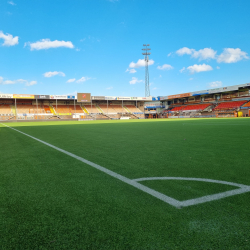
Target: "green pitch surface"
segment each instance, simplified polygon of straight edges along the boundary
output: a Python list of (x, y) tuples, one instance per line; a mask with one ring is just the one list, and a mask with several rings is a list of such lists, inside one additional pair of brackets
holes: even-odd
[[(0, 249), (250, 249), (250, 191), (223, 198), (184, 207), (176, 207), (89, 165), (73, 157), (18, 132), (20, 131), (32, 136), (114, 172), (131, 180), (149, 177), (176, 177), (210, 179), (250, 186), (250, 119), (199, 119), (108, 121), (4, 123), (17, 131), (0, 124)], [(239, 188), (234, 186), (211, 182), (188, 180), (147, 180), (137, 182), (181, 202), (205, 196), (231, 191)]]

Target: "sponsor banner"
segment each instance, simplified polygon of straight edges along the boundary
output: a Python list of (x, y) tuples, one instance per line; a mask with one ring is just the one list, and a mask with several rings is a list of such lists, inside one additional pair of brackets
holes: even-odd
[(94, 100), (106, 100), (105, 97), (106, 96), (92, 96), (91, 99)]
[(162, 103), (158, 101), (154, 101), (152, 102), (145, 102), (144, 105), (147, 106), (162, 106)]
[(0, 94), (0, 98), (4, 98), (8, 99), (9, 98), (13, 98), (13, 94)]
[(24, 94), (13, 94), (13, 98), (14, 98), (18, 99), (16, 98), (21, 99), (35, 99), (35, 96), (34, 95)]
[(131, 100), (131, 97), (118, 97), (117, 100)]
[(105, 100), (118, 100), (117, 97), (107, 96), (106, 95)]
[(50, 99), (67, 99), (67, 95), (50, 95)]
[(146, 100), (151, 101), (152, 99), (152, 97), (138, 97), (139, 100)]
[(68, 94), (67, 99), (76, 99), (76, 96), (70, 95), (69, 96)]
[(35, 99), (50, 99), (50, 95), (35, 95)]
[(89, 93), (77, 93), (77, 102), (91, 102), (91, 94)]
[(185, 94), (172, 95), (168, 96), (168, 99), (172, 99), (179, 98), (187, 97), (191, 96), (191, 93), (183, 93)]

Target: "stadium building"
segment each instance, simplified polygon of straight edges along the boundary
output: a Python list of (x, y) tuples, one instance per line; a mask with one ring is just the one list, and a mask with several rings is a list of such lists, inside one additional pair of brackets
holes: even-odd
[(230, 117), (245, 117), (250, 116), (250, 83), (232, 86), (173, 95), (168, 96), (150, 97), (126, 97), (104, 96), (93, 96), (89, 93), (78, 93), (77, 96), (67, 95), (41, 95), (19, 94), (0, 94), (0, 120), (44, 120), (67, 119), (80, 119), (84, 120), (105, 119), (126, 119), (171, 118), (183, 118)]

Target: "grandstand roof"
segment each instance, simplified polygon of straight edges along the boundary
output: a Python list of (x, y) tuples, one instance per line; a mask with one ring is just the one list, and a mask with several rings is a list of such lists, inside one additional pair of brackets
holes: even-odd
[(153, 101), (158, 100), (169, 100), (178, 98), (182, 98), (186, 97), (202, 95), (214, 94), (219, 93), (231, 91), (236, 91), (240, 89), (238, 88), (250, 87), (250, 83), (245, 83), (247, 84), (243, 84), (231, 86), (218, 88), (212, 89), (203, 90), (199, 91), (192, 92), (179, 94), (174, 95), (164, 96), (153, 97), (152, 99)]

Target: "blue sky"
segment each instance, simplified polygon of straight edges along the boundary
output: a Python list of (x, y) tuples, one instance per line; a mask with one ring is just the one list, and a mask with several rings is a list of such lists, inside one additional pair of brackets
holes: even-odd
[(249, 16), (250, 0), (212, 0), (206, 1), (188, 0), (65, 0), (0, 0), (0, 92), (14, 94), (73, 94), (77, 92), (89, 92), (93, 95), (120, 96), (145, 96), (144, 79), (144, 65), (142, 53), (142, 45), (146, 43), (150, 44), (151, 51), (149, 71), (150, 81), (150, 91), (152, 96), (170, 95), (224, 86), (228, 86), (250, 82), (250, 62), (249, 58), (250, 50), (250, 20)]

